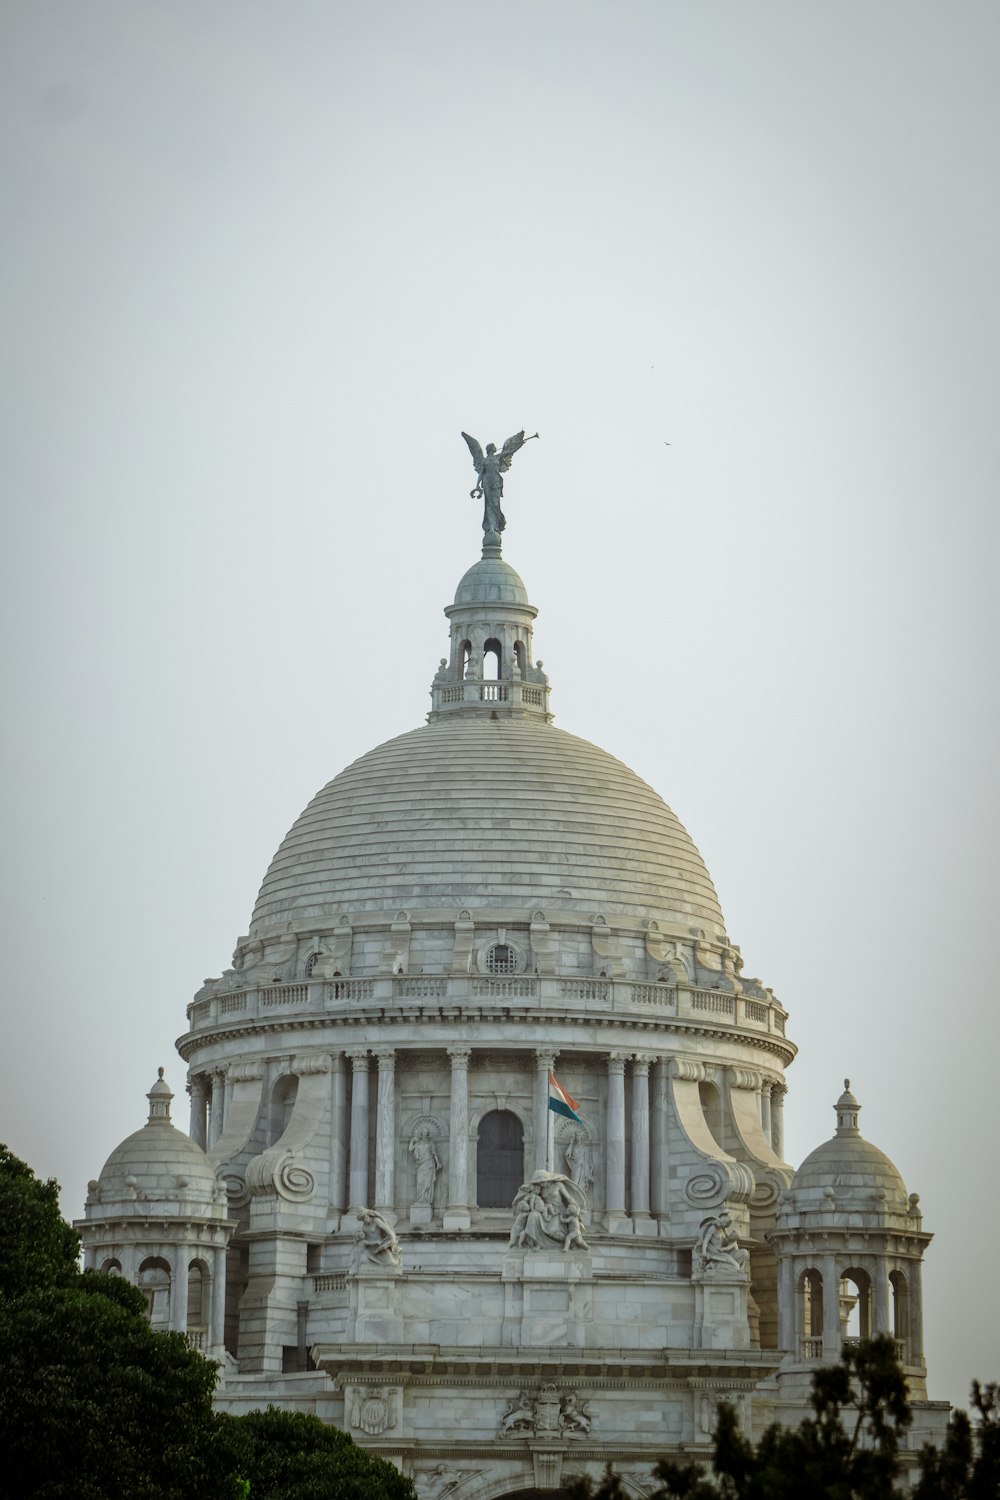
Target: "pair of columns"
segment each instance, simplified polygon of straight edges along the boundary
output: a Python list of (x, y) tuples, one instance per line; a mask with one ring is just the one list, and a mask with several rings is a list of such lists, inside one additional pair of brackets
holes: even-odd
[(217, 1068), (208, 1073), (201, 1073), (193, 1076), (188, 1087), (190, 1098), (190, 1126), (189, 1133), (193, 1141), (204, 1150), (208, 1150), (216, 1144), (222, 1133), (225, 1115), (227, 1082), (225, 1068)]

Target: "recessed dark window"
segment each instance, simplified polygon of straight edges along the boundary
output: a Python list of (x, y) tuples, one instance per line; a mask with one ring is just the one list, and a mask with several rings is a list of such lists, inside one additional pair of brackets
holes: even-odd
[(478, 1203), (480, 1207), (510, 1207), (516, 1194), (524, 1179), (523, 1131), (520, 1120), (511, 1111), (500, 1110), (487, 1113), (481, 1120), (478, 1133), (477, 1166)]
[(498, 944), (489, 949), (486, 955), (486, 968), (489, 973), (498, 974), (512, 974), (516, 972), (517, 966), (516, 954), (510, 946), (505, 944)]

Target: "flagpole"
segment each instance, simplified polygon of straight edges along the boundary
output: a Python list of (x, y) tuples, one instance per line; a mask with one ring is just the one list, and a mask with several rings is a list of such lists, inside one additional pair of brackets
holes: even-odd
[(551, 1108), (547, 1108), (547, 1154), (546, 1158), (547, 1164), (547, 1170), (551, 1173), (554, 1169), (554, 1121), (553, 1116), (554, 1112)]

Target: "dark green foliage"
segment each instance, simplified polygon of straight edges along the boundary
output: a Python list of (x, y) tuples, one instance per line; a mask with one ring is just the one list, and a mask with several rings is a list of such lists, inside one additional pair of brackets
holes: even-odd
[[(814, 1414), (797, 1428), (768, 1427), (756, 1448), (741, 1434), (733, 1407), (721, 1403), (715, 1437), (714, 1478), (708, 1478), (699, 1466), (663, 1461), (654, 1472), (662, 1484), (651, 1500), (801, 1500), (805, 1497), (822, 1497), (826, 1500), (891, 1500), (898, 1471), (898, 1435), (911, 1421), (904, 1380), (891, 1338), (882, 1337), (845, 1348), (839, 1365), (816, 1372), (811, 1400)], [(569, 1489), (573, 1500), (620, 1500), (624, 1493), (614, 1475), (609, 1474), (597, 1489), (584, 1480)]]
[(983, 1386), (977, 1380), (972, 1385), (971, 1400), (977, 1419), (974, 1425), (965, 1411), (956, 1410), (949, 1421), (945, 1445), (939, 1450), (925, 1445), (921, 1455), (921, 1478), (914, 1492), (915, 1500), (997, 1500), (1000, 1495), (1000, 1385), (994, 1383)]
[(65, 1286), (71, 1284), (78, 1274), (79, 1236), (60, 1216), (58, 1202), (59, 1187), (54, 1180), (43, 1182), (4, 1145), (0, 1144), (0, 1297), (13, 1297), (38, 1286)]
[(416, 1500), (412, 1484), (393, 1465), (359, 1448), (348, 1435), (310, 1415), (287, 1412), (270, 1407), (265, 1411), (254, 1411), (242, 1417), (229, 1419), (227, 1424), (238, 1446), (240, 1473), (250, 1482), (250, 1500)]

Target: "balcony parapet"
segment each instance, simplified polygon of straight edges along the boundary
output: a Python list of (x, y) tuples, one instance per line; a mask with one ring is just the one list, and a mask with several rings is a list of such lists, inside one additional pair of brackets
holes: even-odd
[(601, 1020), (611, 1018), (680, 1021), (712, 1029), (784, 1038), (786, 1013), (777, 1002), (691, 987), (641, 981), (529, 975), (500, 976), (472, 975), (419, 975), (316, 979), (223, 992), (194, 1002), (187, 1009), (192, 1033), (229, 1025), (237, 1026), (284, 1016), (343, 1016), (372, 1009), (409, 1015), (442, 1006), (457, 1007), (473, 1003), (478, 1011), (495, 1005), (499, 1014), (513, 1008), (527, 1012), (598, 1012)]

